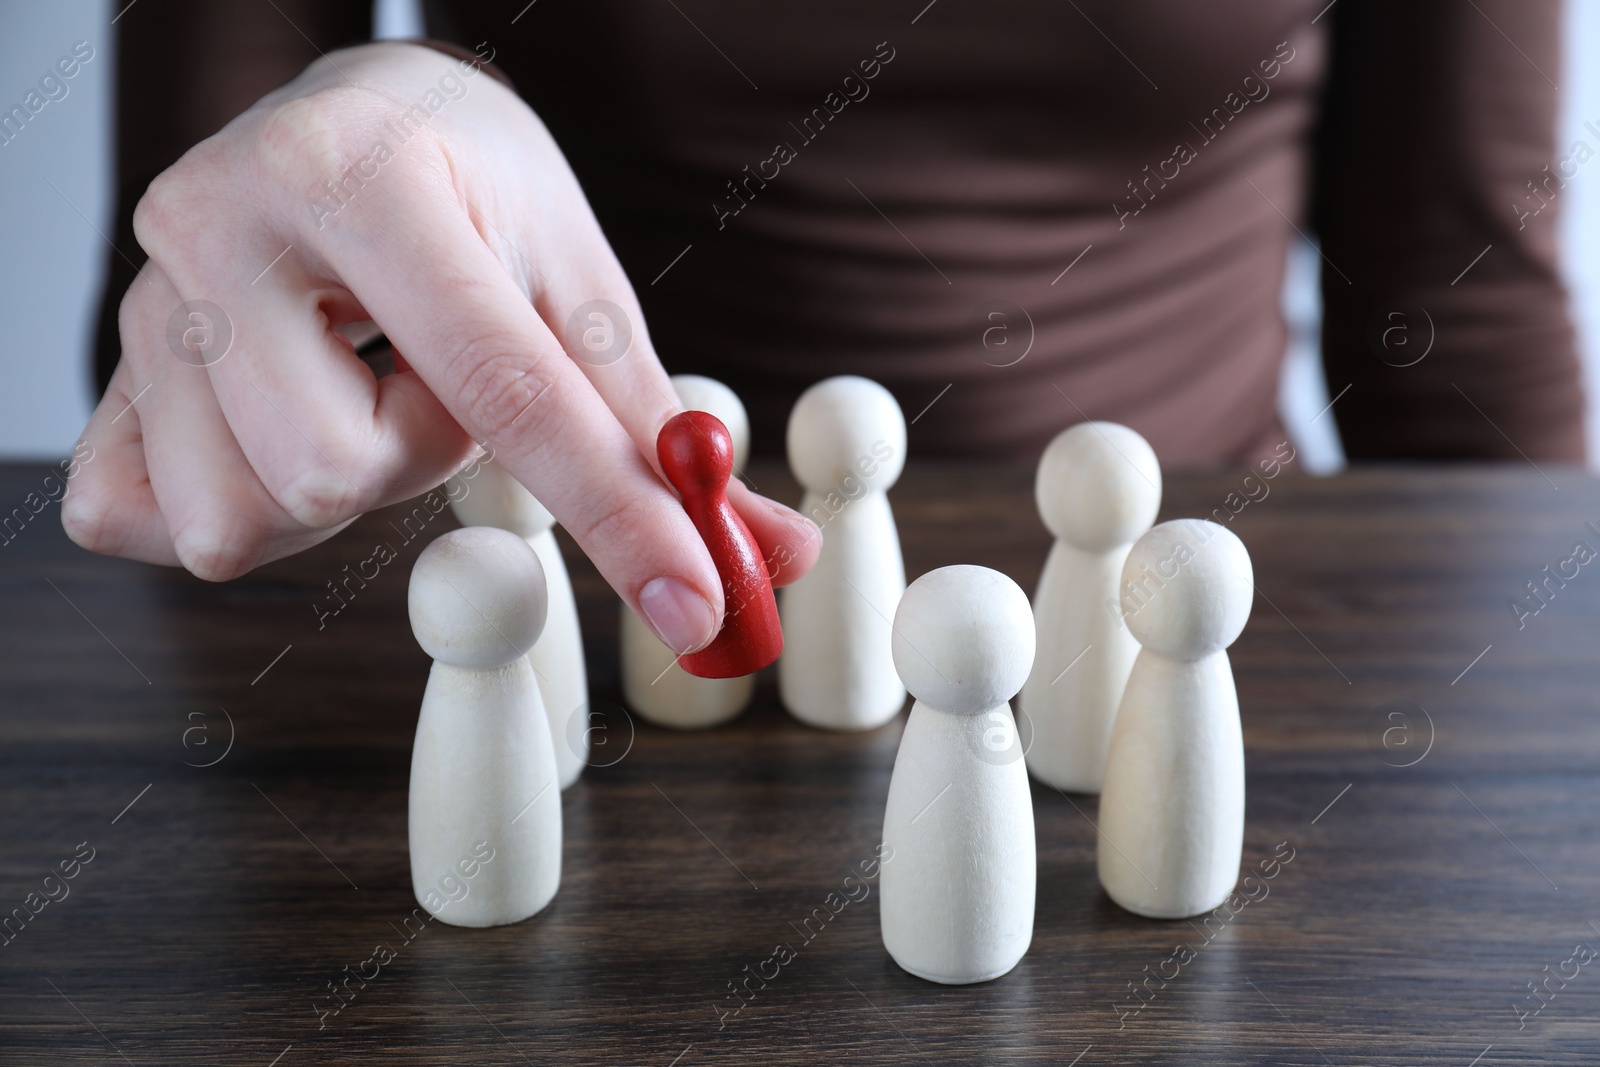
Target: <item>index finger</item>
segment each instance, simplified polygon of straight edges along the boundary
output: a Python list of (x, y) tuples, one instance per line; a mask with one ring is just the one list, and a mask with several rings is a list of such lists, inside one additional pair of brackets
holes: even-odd
[(420, 196), (401, 179), (384, 186), (385, 216), (424, 221), (416, 227), (381, 226), (359, 232), (329, 231), (322, 253), (454, 418), (477, 439), (492, 446), (499, 461), (549, 508), (580, 544), (606, 578), (676, 652), (700, 646), (718, 632), (723, 606), (721, 582), (703, 543), (674, 496), (643, 457), (635, 441), (563, 348), (453, 198), (444, 212), (437, 196)]

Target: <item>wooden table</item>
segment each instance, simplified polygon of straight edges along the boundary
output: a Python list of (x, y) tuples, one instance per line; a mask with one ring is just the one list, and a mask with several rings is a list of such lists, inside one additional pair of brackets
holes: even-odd
[[(1600, 486), (1576, 470), (1493, 469), (1371, 470), (1325, 480), (1282, 475), (1230, 522), (1253, 553), (1260, 596), (1234, 655), (1248, 753), (1245, 868), (1273, 870), (1236, 914), (1209, 926), (1139, 920), (1108, 902), (1095, 877), (1095, 799), (1035, 787), (1039, 889), (1034, 945), (1014, 973), (981, 987), (941, 988), (901, 973), (880, 944), (875, 893), (799, 930), (876, 846), (901, 722), (859, 736), (814, 732), (784, 715), (766, 678), (754, 709), (727, 729), (682, 735), (632, 723), (616, 702), (616, 601), (585, 562), (573, 555), (597, 710), (606, 714), (602, 762), (565, 794), (565, 878), (554, 905), (525, 924), (477, 932), (432, 923), (406, 939), (401, 922), (414, 912), (405, 839), (408, 753), (428, 663), (409, 633), (403, 598), (419, 538), (319, 631), (324, 586), (394, 533), (377, 513), (322, 547), (223, 586), (74, 550), (50, 505), (1, 548), (0, 911), (48, 902), (0, 951), (0, 1063), (13, 1064), (747, 1064), (1592, 1064), (1600, 1059), (1600, 856), (1599, 565), (1582, 566), (1536, 615), (1517, 616), (1510, 601), (1584, 542), (1600, 550)], [(1032, 591), (1046, 550), (1026, 467), (913, 463), (893, 495), (911, 575), (958, 561), (998, 567)], [(1163, 517), (1205, 515), (1244, 498), (1240, 475), (1170, 478)], [(746, 1002), (729, 987), (765, 964), (780, 941), (798, 954)], [(42, 482), (43, 467), (0, 468), (0, 500), (8, 510)], [(769, 463), (752, 471), (763, 491), (793, 500), (793, 483)], [(358, 970), (372, 979), (338, 1011), (328, 986)], [(65, 860), (74, 879), (44, 881)]]

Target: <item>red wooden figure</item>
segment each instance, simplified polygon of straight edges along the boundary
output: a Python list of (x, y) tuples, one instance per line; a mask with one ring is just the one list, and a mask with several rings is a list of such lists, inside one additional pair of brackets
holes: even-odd
[(723, 627), (707, 647), (680, 657), (679, 664), (690, 674), (711, 679), (748, 675), (777, 660), (784, 643), (770, 577), (754, 537), (727, 499), (726, 488), (732, 469), (732, 440), (723, 423), (705, 411), (685, 411), (668, 420), (658, 436), (658, 457), (666, 478), (682, 498), (682, 505), (708, 548), (723, 584), (725, 612)]

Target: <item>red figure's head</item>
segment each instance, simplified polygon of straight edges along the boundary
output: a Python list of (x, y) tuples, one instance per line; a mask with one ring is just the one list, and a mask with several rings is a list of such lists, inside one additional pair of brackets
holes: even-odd
[(724, 424), (713, 415), (702, 411), (685, 411), (666, 421), (658, 437), (658, 455), (664, 474), (680, 495), (710, 492), (724, 489), (730, 477), (732, 468), (732, 439)]

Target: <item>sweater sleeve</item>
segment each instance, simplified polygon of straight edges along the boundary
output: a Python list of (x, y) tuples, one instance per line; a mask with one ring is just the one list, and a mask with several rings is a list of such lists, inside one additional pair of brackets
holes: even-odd
[(1314, 205), (1322, 252), (1323, 366), (1345, 450), (1350, 459), (1520, 459), (1582, 462), (1584, 456), (1583, 407), (1573, 334), (1557, 264), (1556, 233), (1566, 183), (1592, 152), (1588, 145), (1557, 152), (1553, 139), (1561, 74), (1561, 4), (1553, 0), (1342, 0), (1327, 13), (1333, 22), (1330, 69), (1319, 136)]

